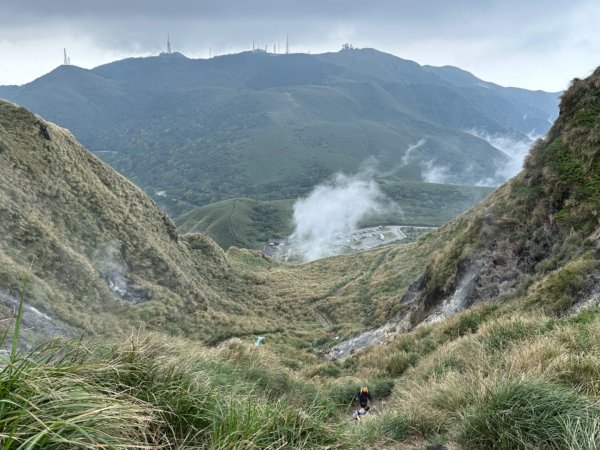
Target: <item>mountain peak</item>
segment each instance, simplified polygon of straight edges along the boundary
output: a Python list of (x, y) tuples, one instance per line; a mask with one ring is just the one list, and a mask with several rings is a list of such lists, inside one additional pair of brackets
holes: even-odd
[(190, 59), (186, 57), (186, 56), (179, 52), (173, 52), (169, 53), (165, 52), (161, 52), (158, 56), (164, 58), (179, 58)]

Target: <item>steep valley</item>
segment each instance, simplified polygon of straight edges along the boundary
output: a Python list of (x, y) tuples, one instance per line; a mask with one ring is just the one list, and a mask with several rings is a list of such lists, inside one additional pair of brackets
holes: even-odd
[[(250, 250), (231, 247), (226, 252), (205, 234), (179, 232), (169, 217), (143, 192), (79, 144), (71, 133), (9, 102), (0, 102), (0, 298), (6, 337), (0, 408), (0, 437), (24, 448), (177, 448), (432, 449), (595, 448), (600, 440), (600, 320), (598, 286), (600, 275), (600, 69), (584, 80), (576, 79), (561, 100), (560, 115), (546, 136), (532, 147), (523, 171), (474, 207), (412, 243), (386, 245), (368, 252), (322, 259), (303, 265), (287, 265)], [(349, 352), (340, 360), (325, 359), (323, 353), (379, 326), (385, 328), (373, 345)], [(377, 403), (364, 421), (348, 421), (356, 390), (367, 385)], [(43, 333), (85, 337), (74, 341), (38, 345)], [(25, 310), (11, 321), (20, 299)], [(40, 317), (54, 326), (36, 329)], [(263, 345), (254, 344), (258, 336), (265, 336)]]

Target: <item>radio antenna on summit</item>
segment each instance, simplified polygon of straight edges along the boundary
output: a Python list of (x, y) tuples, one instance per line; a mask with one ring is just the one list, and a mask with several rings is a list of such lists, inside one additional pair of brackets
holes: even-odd
[(67, 55), (66, 48), (63, 49), (64, 56), (64, 60), (63, 64), (66, 65), (70, 65), (70, 59)]
[(284, 53), (289, 54), (289, 37), (286, 33), (286, 52)]
[(167, 53), (170, 54), (172, 53), (170, 41), (170, 36), (168, 32), (167, 45)]

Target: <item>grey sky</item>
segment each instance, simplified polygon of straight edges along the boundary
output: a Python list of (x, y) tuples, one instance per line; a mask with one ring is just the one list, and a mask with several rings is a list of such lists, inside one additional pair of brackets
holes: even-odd
[(100, 0), (0, 0), (0, 84), (22, 84), (46, 73), (62, 62), (62, 48), (66, 47), (73, 63), (81, 67), (90, 68), (119, 58), (155, 54), (165, 49), (166, 33), (170, 32), (173, 48), (191, 57), (208, 57), (210, 48), (215, 55), (250, 49), (253, 39), (272, 50), (274, 44), (284, 47), (287, 32), (292, 51), (317, 53), (338, 50), (343, 42), (349, 42), (358, 47), (373, 47), (422, 64), (459, 66), (486, 80), (533, 89), (560, 90), (566, 87), (570, 79), (588, 75), (600, 62), (600, 2), (596, 0), (370, 0), (261, 0)]

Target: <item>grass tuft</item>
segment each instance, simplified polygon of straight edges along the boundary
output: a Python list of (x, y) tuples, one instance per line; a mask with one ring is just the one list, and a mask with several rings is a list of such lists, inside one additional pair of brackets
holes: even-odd
[[(473, 408), (465, 412), (463, 422), (459, 436), (459, 442), (467, 449), (537, 449), (542, 448), (553, 449), (570, 448), (575, 443), (589, 442), (590, 436), (597, 436), (600, 431), (599, 425), (600, 406), (589, 398), (578, 394), (570, 390), (539, 381), (527, 380), (500, 383)], [(578, 448), (594, 448), (592, 447), (574, 447)]]

